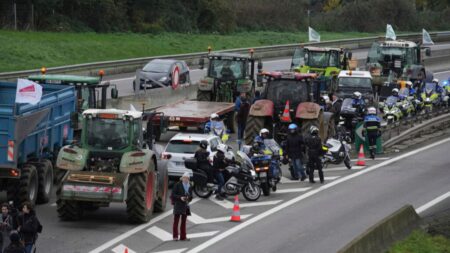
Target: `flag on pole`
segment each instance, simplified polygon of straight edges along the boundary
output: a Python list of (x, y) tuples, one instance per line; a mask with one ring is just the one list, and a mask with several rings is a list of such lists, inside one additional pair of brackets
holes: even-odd
[(387, 24), (386, 31), (386, 39), (396, 40), (396, 35), (394, 31), (394, 30), (390, 24)]
[(319, 33), (314, 30), (313, 28), (309, 27), (309, 42), (320, 42), (320, 37)]
[(28, 103), (34, 105), (40, 102), (42, 95), (42, 86), (36, 83), (26, 79), (18, 79), (17, 83), (16, 98), (15, 102), (18, 103)]
[(422, 44), (425, 45), (434, 45), (434, 43), (431, 38), (430, 34), (424, 29), (422, 31)]

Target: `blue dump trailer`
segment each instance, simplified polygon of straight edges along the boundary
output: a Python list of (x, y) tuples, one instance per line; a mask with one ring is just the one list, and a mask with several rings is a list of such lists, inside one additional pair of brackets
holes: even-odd
[(15, 103), (16, 89), (17, 83), (0, 82), (0, 190), (6, 190), (8, 200), (13, 201), (17, 205), (26, 201), (33, 203), (45, 203), (49, 201), (53, 184), (53, 165), (59, 150), (63, 146), (73, 137), (73, 130), (71, 126), (71, 113), (75, 111), (75, 92), (74, 87), (64, 85), (42, 84), (43, 94), (40, 102), (36, 105)]

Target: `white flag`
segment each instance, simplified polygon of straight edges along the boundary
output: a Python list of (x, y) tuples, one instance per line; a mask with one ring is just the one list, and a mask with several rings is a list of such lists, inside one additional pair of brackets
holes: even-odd
[(394, 31), (394, 30), (390, 24), (387, 24), (386, 31), (386, 39), (396, 40), (396, 35)]
[(17, 83), (16, 98), (15, 102), (18, 103), (28, 103), (34, 105), (40, 102), (42, 95), (42, 86), (36, 83), (26, 79), (18, 79)]
[(311, 42), (315, 41), (313, 42), (320, 42), (320, 37), (319, 33), (314, 30), (313, 28), (309, 27), (309, 41)]
[(422, 31), (422, 44), (425, 45), (433, 45), (434, 43), (431, 38), (430, 34), (424, 29)]
[(130, 104), (130, 111), (137, 111), (133, 104)]

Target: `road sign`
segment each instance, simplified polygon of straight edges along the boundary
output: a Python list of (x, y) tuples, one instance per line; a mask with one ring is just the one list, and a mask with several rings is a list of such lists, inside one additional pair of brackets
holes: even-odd
[(175, 66), (172, 72), (172, 87), (173, 89), (177, 89), (177, 88), (179, 84), (179, 73), (180, 71), (178, 66)]

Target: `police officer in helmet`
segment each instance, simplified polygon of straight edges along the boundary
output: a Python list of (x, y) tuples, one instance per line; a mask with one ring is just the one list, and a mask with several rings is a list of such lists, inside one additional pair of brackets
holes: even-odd
[(369, 143), (370, 155), (373, 160), (375, 157), (376, 146), (376, 142), (378, 137), (381, 136), (381, 131), (380, 129), (381, 125), (381, 121), (379, 117), (377, 116), (377, 112), (375, 107), (368, 107), (368, 112), (365, 118), (364, 119), (364, 129), (363, 133), (368, 139)]

